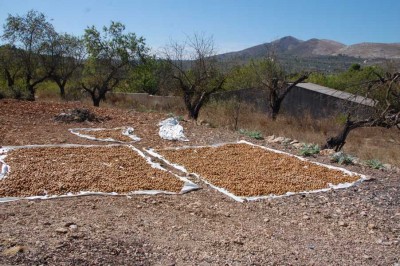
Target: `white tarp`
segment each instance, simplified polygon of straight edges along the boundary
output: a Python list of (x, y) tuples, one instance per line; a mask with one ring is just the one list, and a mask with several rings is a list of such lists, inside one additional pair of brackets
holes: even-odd
[(0, 180), (4, 178), (6, 178), (5, 177), (9, 170), (9, 166), (5, 163), (4, 159), (5, 159), (8, 149), (4, 148), (0, 148), (0, 171), (1, 169), (0, 176)]
[(189, 141), (185, 136), (183, 132), (183, 128), (180, 124), (179, 126), (179, 121), (175, 118), (172, 117), (164, 120), (159, 123), (158, 126), (160, 126), (159, 132), (159, 136), (163, 139), (169, 140), (188, 141)]
[[(113, 142), (122, 143), (126, 143), (126, 142), (113, 139), (114, 138), (106, 138), (102, 139), (91, 136), (90, 133), (92, 131), (104, 131), (109, 130), (111, 129), (99, 128), (73, 128), (68, 130), (70, 131), (70, 132), (80, 137), (92, 140), (100, 141)], [(140, 141), (141, 139), (134, 134), (134, 129), (131, 127), (117, 127), (119, 128), (114, 128), (110, 130), (121, 130), (121, 134), (128, 137), (132, 139), (132, 141)], [(82, 134), (81, 132), (83, 131), (88, 132), (88, 136), (87, 134)]]

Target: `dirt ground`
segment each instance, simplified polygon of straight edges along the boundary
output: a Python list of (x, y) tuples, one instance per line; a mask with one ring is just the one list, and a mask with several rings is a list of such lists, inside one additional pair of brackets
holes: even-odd
[[(239, 203), (198, 181), (202, 189), (182, 195), (132, 196), (88, 196), (42, 200), (22, 200), (0, 204), (0, 265), (398, 265), (400, 260), (400, 177), (398, 173), (371, 169), (360, 166), (351, 166), (347, 169), (372, 177), (368, 181), (347, 189), (252, 202)], [(205, 125), (198, 126), (190, 122), (182, 122), (189, 144), (159, 140), (157, 123), (168, 116), (164, 114), (138, 113), (133, 111), (97, 108), (94, 113), (112, 118), (101, 123), (64, 123), (54, 121), (54, 116), (68, 109), (80, 106), (80, 103), (33, 103), (2, 100), (0, 104), (0, 145), (17, 145), (58, 143), (99, 144), (103, 143), (80, 138), (68, 132), (68, 128), (89, 127), (99, 127), (110, 128), (131, 125), (142, 140), (134, 146), (158, 148), (182, 145), (203, 145), (245, 139), (265, 146), (265, 141), (254, 141), (230, 131), (210, 128)], [(327, 163), (329, 159), (323, 156), (312, 159)], [(274, 146), (290, 152), (297, 152), (287, 147)]]

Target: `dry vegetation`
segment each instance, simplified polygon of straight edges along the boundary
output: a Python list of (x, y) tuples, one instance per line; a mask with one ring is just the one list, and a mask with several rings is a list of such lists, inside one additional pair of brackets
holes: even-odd
[(159, 152), (165, 156), (167, 160), (185, 166), (189, 172), (197, 173), (214, 185), (228, 190), (238, 196), (263, 196), (272, 194), (280, 195), (290, 192), (298, 192), (328, 188), (328, 183), (335, 184), (357, 181), (361, 176), (350, 176), (338, 170), (334, 170), (286, 155), (273, 152), (257, 147), (246, 144), (229, 144), (218, 147), (212, 147), (171, 150), (163, 150)]
[(178, 192), (182, 189), (183, 182), (167, 172), (153, 168), (143, 158), (130, 148), (120, 146), (116, 147), (83, 147), (61, 148), (63, 147), (18, 149), (10, 151), (5, 161), (10, 165), (11, 170), (7, 177), (0, 181), (0, 197), (11, 197), (45, 195), (61, 195), (70, 192), (76, 193), (81, 191), (126, 193), (139, 190), (158, 190)]
[[(331, 118), (314, 120), (309, 116), (299, 118), (289, 117), (282, 115), (275, 121), (270, 120), (267, 115), (257, 112), (252, 107), (241, 104), (238, 114), (236, 110), (236, 104), (231, 101), (208, 104), (204, 109), (200, 119), (208, 122), (212, 126), (225, 128), (235, 130), (235, 124), (237, 124), (236, 130), (241, 128), (260, 131), (265, 136), (273, 135), (286, 137), (299, 140), (300, 142), (321, 144), (325, 143), (327, 138), (337, 133), (340, 129), (340, 125), (339, 118)], [(359, 128), (351, 132), (344, 147), (343, 151), (354, 155), (364, 160), (377, 159), (383, 162), (395, 165), (400, 166), (400, 130), (395, 129), (373, 128)]]

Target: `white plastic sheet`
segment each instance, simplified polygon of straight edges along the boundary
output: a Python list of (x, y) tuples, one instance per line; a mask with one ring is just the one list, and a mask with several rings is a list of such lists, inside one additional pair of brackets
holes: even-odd
[(336, 185), (328, 184), (328, 188), (299, 192), (288, 192), (282, 195), (269, 194), (271, 195), (248, 197), (238, 196), (227, 190), (223, 188), (214, 185), (196, 173), (189, 173), (187, 169), (184, 166), (170, 162), (161, 155), (156, 152), (152, 149), (146, 151), (153, 156), (158, 158), (163, 161), (167, 164), (187, 174), (187, 175), (192, 174), (196, 176), (204, 182), (209, 185), (213, 188), (239, 202), (250, 201), (265, 199), (277, 198), (299, 194), (307, 194), (328, 191), (332, 189), (338, 189), (347, 188), (368, 179), (365, 175), (360, 174), (352, 172), (346, 169), (330, 165), (323, 164), (318, 162), (314, 162), (302, 157), (285, 152), (273, 149), (258, 145), (242, 140), (234, 143), (223, 143), (207, 146), (192, 146), (177, 147), (166, 149), (167, 150), (176, 150), (194, 148), (217, 147), (229, 144), (240, 144), (240, 143), (254, 146), (273, 152), (290, 156), (295, 157), (300, 160), (319, 165), (331, 169), (338, 170), (346, 174), (353, 176), (353, 175), (360, 176), (360, 178), (354, 182), (348, 183), (341, 183)]
[(4, 160), (6, 156), (6, 154), (9, 149), (5, 148), (0, 148), (0, 171), (1, 169), (0, 176), (0, 180), (4, 178), (6, 178), (5, 177), (9, 171), (9, 167), (5, 162)]
[(157, 125), (160, 126), (159, 132), (159, 136), (164, 139), (168, 140), (183, 141), (189, 141), (185, 136), (183, 130), (184, 132), (183, 126), (179, 125), (179, 121), (175, 118), (169, 118), (162, 121)]
[[(114, 138), (109, 138), (101, 139), (91, 136), (89, 132), (94, 131), (110, 130), (110, 129), (100, 128), (73, 128), (68, 130), (70, 131), (70, 132), (80, 137), (92, 140), (101, 141), (111, 142), (122, 143), (126, 143), (126, 142), (113, 139)], [(121, 130), (121, 134), (130, 138), (134, 141), (136, 142), (142, 140), (134, 134), (134, 129), (131, 127), (120, 127), (111, 129), (112, 130)], [(87, 134), (83, 134), (80, 132), (85, 131), (89, 133)]]

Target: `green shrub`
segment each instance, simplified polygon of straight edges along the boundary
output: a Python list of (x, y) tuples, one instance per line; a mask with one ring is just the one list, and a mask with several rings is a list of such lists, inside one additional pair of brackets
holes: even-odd
[(300, 149), (299, 154), (300, 155), (305, 157), (312, 156), (319, 153), (320, 152), (320, 148), (318, 144), (306, 144)]
[(342, 152), (338, 152), (334, 154), (333, 154), (331, 158), (331, 162), (337, 163), (342, 165), (342, 164), (346, 165), (350, 165), (354, 164), (354, 157), (349, 155)]
[(255, 139), (260, 140), (265, 139), (262, 136), (261, 132), (257, 131), (249, 131), (244, 129), (240, 129), (239, 132), (239, 133)]
[(384, 166), (379, 160), (375, 159), (370, 159), (372, 160), (368, 160), (365, 162), (367, 166), (368, 166), (374, 169), (382, 169), (386, 168)]

